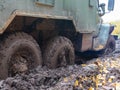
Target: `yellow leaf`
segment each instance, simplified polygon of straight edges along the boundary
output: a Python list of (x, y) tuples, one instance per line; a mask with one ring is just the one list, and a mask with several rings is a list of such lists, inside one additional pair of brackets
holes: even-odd
[(98, 88), (98, 85), (99, 81), (97, 77), (99, 76), (97, 74), (95, 82), (96, 84), (96, 88)]
[(82, 79), (82, 76), (79, 76), (80, 79)]
[(94, 83), (95, 81), (96, 80), (94, 76), (93, 75), (92, 79)]
[(119, 65), (117, 61), (116, 61), (111, 61), (111, 66), (112, 68), (120, 66)]
[(102, 85), (105, 85), (106, 84), (106, 80), (105, 79), (102, 83)]
[(86, 64), (82, 64), (82, 67), (88, 66)]
[(68, 82), (68, 79), (66, 78), (64, 78), (64, 82)]
[(74, 84), (75, 87), (79, 86), (79, 81), (77, 79)]
[(104, 70), (99, 70), (100, 73), (104, 72), (102, 71)]
[(79, 87), (83, 89), (82, 83), (81, 85), (80, 83)]
[(107, 61), (103, 62), (106, 64), (103, 64), (107, 66), (105, 67), (110, 67), (111, 66), (110, 62)]
[(98, 66), (102, 66), (102, 64), (100, 60), (98, 60), (93, 63), (96, 64)]
[(91, 87), (87, 90), (95, 90), (93, 89), (95, 88)]
[(120, 83), (116, 83), (116, 90), (120, 90)]
[(108, 73), (109, 71), (105, 68), (103, 68), (103, 72)]
[(98, 73), (97, 78), (102, 80), (106, 78), (104, 77), (100, 74), (99, 75)]
[(88, 80), (88, 77), (84, 77), (83, 79), (84, 81)]
[(110, 76), (110, 78), (114, 79), (116, 77), (114, 76)]
[(112, 78), (109, 78), (108, 81), (109, 82), (111, 83), (113, 80)]
[(101, 74), (100, 74), (96, 76), (96, 82), (95, 80), (96, 84), (96, 88), (98, 88), (98, 86), (102, 86), (102, 80), (104, 80), (104, 79)]

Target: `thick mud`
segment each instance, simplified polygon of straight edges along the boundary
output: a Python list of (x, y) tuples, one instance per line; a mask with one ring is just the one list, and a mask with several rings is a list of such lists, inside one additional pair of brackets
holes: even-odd
[[(119, 65), (120, 61), (120, 49), (119, 47), (120, 41), (115, 42), (117, 43), (116, 49), (113, 53), (103, 57), (97, 58), (91, 60), (86, 62), (85, 64), (68, 66), (55, 69), (49, 69), (46, 67), (42, 67), (40, 66), (26, 74), (21, 75), (17, 75), (14, 77), (9, 77), (5, 80), (1, 80), (0, 83), (0, 90), (114, 90), (112, 89), (117, 87), (113, 85), (114, 83), (118, 84), (120, 81), (120, 66), (115, 66), (110, 63), (114, 62), (113, 63), (117, 62)], [(102, 75), (106, 77), (101, 80), (103, 81), (101, 81), (97, 80), (98, 75)], [(109, 77), (114, 77), (111, 79), (113, 80), (109, 81), (111, 78)], [(116, 90), (120, 90), (120, 89), (114, 89)], [(104, 63), (106, 65), (104, 66)], [(106, 80), (102, 80), (104, 79), (106, 79)], [(109, 63), (110, 65), (107, 64)], [(102, 82), (105, 81), (104, 83)]]
[[(97, 74), (98, 74), (97, 71), (98, 70), (97, 66), (91, 64), (91, 65), (87, 66), (89, 67), (83, 68), (79, 65), (70, 66), (66, 67), (59, 68), (54, 70), (49, 69), (45, 67), (43, 68), (39, 67), (33, 70), (27, 75), (17, 75), (14, 77), (10, 77), (5, 80), (0, 81), (0, 89), (3, 90), (47, 90), (45, 89), (50, 90), (56, 89), (55, 90), (59, 89), (60, 90), (64, 88), (69, 89), (73, 89), (74, 87), (74, 83), (77, 78), (78, 75), (81, 75), (85, 77), (87, 74), (87, 76), (91, 76), (91, 75), (93, 76)], [(65, 77), (69, 77), (67, 76), (72, 76), (70, 77), (74, 79), (70, 79), (69, 83), (65, 83), (64, 81)], [(89, 81), (88, 85), (90, 83)]]

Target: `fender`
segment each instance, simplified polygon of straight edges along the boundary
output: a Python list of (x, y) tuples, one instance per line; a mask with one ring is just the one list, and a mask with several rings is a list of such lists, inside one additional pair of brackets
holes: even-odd
[(113, 30), (115, 28), (112, 28), (110, 24), (101, 24), (99, 29), (99, 33), (97, 37), (93, 39), (93, 50), (98, 51), (104, 49), (106, 45), (109, 38), (109, 36)]

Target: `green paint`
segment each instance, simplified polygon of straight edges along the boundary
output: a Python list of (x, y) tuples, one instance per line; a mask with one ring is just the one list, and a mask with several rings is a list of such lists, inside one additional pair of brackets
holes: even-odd
[[(0, 5), (4, 6), (4, 10), (3, 8), (2, 11), (0, 7), (0, 26), (4, 26), (6, 22), (9, 18), (12, 13), (16, 10), (28, 12), (32, 12), (37, 13), (47, 14), (55, 16), (64, 16), (70, 18), (68, 19), (72, 19), (75, 24), (76, 30), (82, 33), (91, 33), (96, 31), (97, 29), (96, 27), (99, 22), (98, 17), (98, 10), (97, 12), (98, 6), (97, 8), (98, 3), (97, 0), (1, 0), (0, 3)], [(38, 5), (34, 4), (37, 2), (41, 4)], [(44, 5), (41, 5), (42, 4)], [(53, 7), (50, 7), (51, 6)]]

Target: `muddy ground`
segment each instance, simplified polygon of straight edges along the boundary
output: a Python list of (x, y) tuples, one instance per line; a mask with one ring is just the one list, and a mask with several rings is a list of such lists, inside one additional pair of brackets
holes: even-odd
[(116, 41), (117, 44), (116, 49), (113, 53), (103, 57), (95, 58), (89, 61), (87, 61), (83, 64), (78, 65), (74, 65), (60, 68), (52, 70), (45, 67), (41, 68), (40, 66), (35, 69), (30, 71), (27, 75), (17, 75), (14, 77), (10, 77), (5, 80), (1, 80), (0, 83), (0, 90), (120, 90), (120, 50), (119, 46), (120, 44), (120, 40)]

